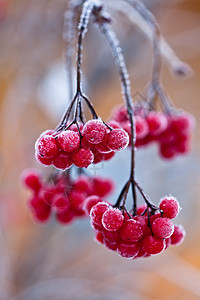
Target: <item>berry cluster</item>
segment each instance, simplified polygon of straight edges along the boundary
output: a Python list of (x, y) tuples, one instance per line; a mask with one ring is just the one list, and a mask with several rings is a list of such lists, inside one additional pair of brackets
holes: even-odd
[(78, 176), (76, 180), (73, 180), (63, 172), (59, 172), (53, 176), (50, 177), (45, 181), (37, 171), (32, 169), (28, 169), (23, 172), (22, 176), (22, 180), (25, 186), (31, 189), (32, 195), (28, 203), (35, 221), (44, 222), (48, 220), (52, 214), (54, 214), (58, 222), (65, 224), (69, 223), (77, 217), (86, 216), (84, 209), (85, 205), (85, 199), (91, 195), (96, 195), (97, 198), (107, 196), (113, 189), (113, 182), (109, 179), (104, 179), (100, 177), (92, 177), (90, 178), (84, 175)]
[(95, 232), (95, 240), (103, 244), (109, 249), (118, 252), (123, 257), (132, 259), (154, 255), (160, 253), (169, 247), (169, 245), (178, 245), (183, 241), (185, 234), (184, 229), (178, 225), (174, 225), (171, 219), (176, 217), (178, 214), (180, 209), (178, 201), (173, 197), (166, 197), (161, 200), (159, 207), (160, 212), (149, 215), (147, 206), (138, 207), (137, 215), (133, 216), (125, 210), (113, 207), (108, 203), (102, 200), (94, 205), (95, 196), (91, 196), (86, 200), (90, 209), (91, 225)]
[[(184, 154), (188, 153), (190, 149), (191, 137), (192, 130), (194, 129), (195, 123), (194, 117), (188, 113), (174, 111), (173, 113), (167, 114), (162, 112), (150, 111), (142, 107), (136, 107), (134, 111), (135, 120), (136, 136), (136, 147), (144, 146), (152, 142), (157, 142), (159, 146), (159, 150), (161, 157), (167, 159), (171, 159), (178, 155)], [(131, 132), (130, 121), (129, 123), (127, 112), (125, 107), (120, 107), (115, 110), (113, 115), (113, 119), (118, 122), (121, 126), (130, 136)]]
[(88, 121), (85, 125), (79, 124), (78, 126), (73, 124), (65, 130), (59, 133), (52, 130), (48, 130), (42, 133), (36, 142), (35, 147), (36, 159), (44, 165), (50, 165), (52, 164), (58, 169), (64, 170), (70, 168), (73, 164), (80, 168), (87, 168), (91, 163), (96, 164), (104, 160), (108, 160), (113, 157), (116, 151), (124, 150), (129, 145), (129, 137), (126, 131), (119, 127), (116, 128), (105, 124), (99, 119), (93, 119)]

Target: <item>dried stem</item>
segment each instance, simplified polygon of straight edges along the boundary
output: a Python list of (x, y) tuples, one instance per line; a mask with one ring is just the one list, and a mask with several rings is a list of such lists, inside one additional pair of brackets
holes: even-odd
[(130, 176), (130, 180), (132, 187), (132, 192), (134, 204), (133, 203), (134, 209), (134, 214), (136, 211), (137, 201), (134, 181), (135, 173), (135, 130), (133, 113), (132, 98), (131, 94), (130, 83), (127, 69), (125, 63), (124, 57), (122, 53), (122, 51), (119, 45), (119, 42), (115, 34), (110, 28), (111, 27), (107, 24), (99, 24), (99, 27), (101, 31), (105, 36), (111, 48), (113, 56), (119, 72), (121, 81), (122, 90), (125, 102), (127, 109), (127, 113), (128, 113), (131, 126), (131, 163)]

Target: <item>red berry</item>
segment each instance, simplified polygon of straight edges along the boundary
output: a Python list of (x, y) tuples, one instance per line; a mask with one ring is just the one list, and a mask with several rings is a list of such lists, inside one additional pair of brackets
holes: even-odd
[(109, 120), (111, 121), (107, 122), (107, 125), (111, 127), (113, 129), (117, 129), (121, 128), (120, 122), (119, 124), (118, 122), (114, 120)]
[(178, 245), (182, 243), (185, 237), (185, 233), (186, 234), (184, 229), (182, 225), (174, 225), (174, 231), (171, 237), (171, 245)]
[(164, 213), (163, 216), (171, 219), (175, 218), (178, 214), (180, 210), (180, 206), (179, 203), (174, 197), (170, 196), (171, 197), (166, 197), (162, 199), (161, 200), (159, 207)]
[(78, 149), (80, 145), (80, 137), (78, 133), (70, 130), (68, 130), (61, 132), (58, 136), (58, 142), (61, 149), (66, 152), (70, 152), (70, 153)]
[(35, 144), (35, 146), (36, 152), (40, 154), (40, 156), (47, 158), (51, 158), (55, 156), (57, 154), (58, 150), (58, 147), (55, 138), (50, 135), (44, 135), (40, 137), (39, 137)]
[(72, 209), (73, 208), (75, 210), (82, 210), (83, 203), (85, 199), (85, 194), (79, 191), (72, 191), (68, 197), (69, 198), (69, 202)]
[(60, 210), (66, 209), (69, 205), (69, 201), (67, 197), (66, 197), (62, 194), (58, 194), (54, 196), (52, 205), (57, 209)]
[[(137, 214), (140, 215), (144, 213), (144, 212), (147, 208), (147, 206), (145, 205), (142, 205), (138, 206), (137, 210)], [(146, 216), (146, 213), (145, 214)]]
[(136, 115), (135, 118), (135, 122), (136, 134), (136, 138), (138, 139), (142, 139), (148, 135), (149, 131), (147, 123), (145, 119), (138, 115)]
[(54, 167), (56, 167), (57, 169), (66, 170), (64, 169), (69, 169), (73, 164), (73, 163), (69, 155), (62, 151), (59, 151), (57, 155), (53, 158), (53, 163)]
[(179, 132), (182, 131), (190, 131), (194, 129), (195, 125), (195, 120), (193, 116), (191, 114), (187, 113), (183, 113), (176, 116), (173, 116), (172, 121), (172, 128), (177, 131)]
[(122, 122), (126, 121), (128, 120), (128, 116), (126, 107), (122, 106), (116, 106), (118, 107), (114, 108), (113, 115), (114, 120), (115, 120), (121, 123)]
[(158, 136), (159, 135), (166, 130), (168, 123), (167, 117), (162, 113), (158, 112), (149, 112), (146, 119), (149, 129), (150, 134), (154, 136)]
[(74, 218), (74, 213), (67, 208), (63, 210), (62, 210), (58, 212), (57, 211), (56, 217), (57, 221), (61, 223), (62, 224), (68, 224), (72, 222)]
[(173, 233), (174, 229), (174, 226), (170, 218), (164, 218), (160, 217), (162, 218), (157, 218), (152, 224), (152, 230), (155, 236), (161, 238), (166, 238), (170, 237)]
[(95, 233), (95, 238), (94, 238), (97, 243), (103, 244), (104, 242), (104, 236), (102, 232), (98, 231)]
[(51, 211), (49, 207), (45, 206), (42, 207), (34, 212), (33, 216), (36, 220), (37, 221), (41, 222), (45, 222), (49, 219)]
[(91, 221), (94, 223), (96, 223), (98, 225), (102, 225), (102, 216), (106, 210), (107, 211), (109, 208), (109, 204), (105, 202), (100, 202), (93, 206), (90, 212)]
[(160, 147), (160, 154), (163, 158), (167, 159), (171, 159), (175, 157), (174, 156), (176, 155), (176, 152), (173, 145), (167, 144), (161, 144)]
[(129, 142), (129, 137), (127, 133), (127, 132), (122, 129), (113, 129), (112, 131), (108, 133), (106, 140), (106, 143), (109, 148), (114, 151), (119, 151), (124, 149), (128, 146)]
[(154, 236), (148, 235), (150, 236), (145, 236), (142, 241), (142, 246), (144, 250), (147, 254), (154, 255), (162, 252), (165, 248), (166, 244), (165, 245), (165, 240), (159, 238)]
[(99, 152), (97, 149), (93, 148), (91, 149), (92, 151), (94, 156), (93, 163), (94, 164), (96, 164), (104, 160), (104, 154)]
[(126, 221), (121, 228), (120, 233), (123, 240), (128, 241), (136, 242), (140, 240), (142, 237), (143, 236), (143, 232), (142, 227), (139, 222), (133, 219), (130, 219)]
[(40, 156), (40, 154), (36, 152), (35, 155), (36, 160), (40, 163), (44, 165), (48, 166), (52, 164), (53, 158), (47, 158)]
[(76, 180), (74, 184), (74, 189), (79, 190), (83, 192), (87, 192), (91, 190), (91, 184), (90, 179), (86, 176), (83, 175), (79, 176)]
[(97, 119), (95, 120), (91, 120), (86, 123), (83, 128), (83, 135), (88, 142), (92, 144), (98, 144), (102, 142), (106, 134), (106, 127), (101, 120)]
[(82, 148), (78, 150), (72, 155), (72, 159), (75, 165), (80, 168), (86, 168), (92, 163), (94, 159), (94, 155), (90, 149), (86, 148)]
[(112, 192), (114, 188), (114, 184), (112, 180), (110, 179), (106, 179), (99, 177), (93, 177), (93, 194), (97, 195), (101, 197), (104, 197)]
[(27, 187), (31, 189), (35, 192), (38, 193), (41, 188), (42, 185), (39, 174), (36, 170), (31, 169), (28, 169), (24, 170), (21, 176), (22, 180), (22, 181)]
[(104, 160), (106, 161), (111, 159), (115, 154), (115, 153), (116, 152), (112, 151), (108, 153), (105, 153), (104, 156)]
[(106, 210), (102, 216), (102, 223), (105, 229), (109, 231), (116, 231), (120, 229), (124, 221), (124, 217), (122, 213), (119, 209), (115, 208), (111, 208), (107, 210)]
[(84, 202), (83, 205), (82, 209), (83, 209), (86, 215), (90, 215), (90, 212), (93, 206), (100, 202), (102, 202), (102, 200), (99, 196), (93, 195), (88, 197), (87, 197)]
[(117, 252), (123, 257), (131, 259), (135, 257), (139, 252), (139, 247), (138, 243), (127, 244), (123, 243), (124, 244), (119, 244), (117, 248)]
[(105, 239), (109, 241), (111, 243), (115, 243), (115, 244), (120, 242), (121, 239), (119, 231), (109, 231), (105, 229), (104, 228), (102, 232), (103, 234)]
[(105, 239), (104, 240), (104, 244), (109, 250), (116, 251), (117, 249), (117, 244), (115, 243), (111, 243), (109, 240)]

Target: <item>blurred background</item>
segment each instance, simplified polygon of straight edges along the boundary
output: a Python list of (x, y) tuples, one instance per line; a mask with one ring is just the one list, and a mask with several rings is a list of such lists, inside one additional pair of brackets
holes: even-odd
[[(160, 197), (171, 194), (177, 197), (183, 209), (175, 222), (183, 224), (187, 232), (185, 242), (179, 247), (172, 247), (164, 253), (150, 258), (131, 261), (122, 258), (93, 241), (93, 235), (88, 220), (77, 221), (70, 226), (60, 226), (52, 220), (44, 226), (33, 223), (26, 204), (29, 194), (22, 186), (19, 178), (22, 170), (28, 167), (35, 167), (44, 170), (34, 159), (34, 143), (40, 133), (47, 128), (55, 128), (69, 100), (69, 88), (66, 77), (63, 55), (64, 44), (62, 38), (63, 14), (68, 4), (66, 0), (0, 0), (0, 179), (0, 300), (54, 300), (108, 300), (113, 299), (134, 300), (195, 300), (200, 299), (200, 175), (200, 104), (199, 100), (200, 90), (200, 1), (196, 0), (180, 1), (167, 1), (159, 0), (143, 1), (158, 19), (162, 32), (180, 58), (187, 62), (194, 69), (194, 74), (189, 80), (172, 77), (165, 63), (163, 67), (163, 81), (166, 89), (177, 107), (190, 112), (196, 117), (197, 123), (192, 152), (188, 156), (177, 158), (169, 163), (160, 159), (156, 145), (150, 146), (137, 152), (136, 165), (137, 178), (154, 202), (158, 204)], [(84, 63), (83, 69), (85, 90), (92, 100), (98, 113), (106, 121), (114, 105), (122, 103), (119, 80), (108, 46), (94, 26), (89, 26), (89, 30), (84, 42)], [(149, 80), (152, 60), (152, 48), (145, 36), (121, 14), (114, 14), (113, 26), (118, 34), (124, 52), (132, 83), (132, 93), (141, 92)], [(112, 178), (116, 184), (116, 192), (110, 200), (114, 202), (129, 172), (128, 150), (116, 155), (114, 159), (98, 166), (89, 172)]]

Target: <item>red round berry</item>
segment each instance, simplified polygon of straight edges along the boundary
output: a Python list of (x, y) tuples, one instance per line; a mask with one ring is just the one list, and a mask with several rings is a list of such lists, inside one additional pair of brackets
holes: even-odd
[(148, 135), (149, 131), (147, 123), (145, 119), (138, 115), (136, 115), (135, 118), (135, 122), (136, 134), (136, 138), (138, 139), (142, 139)]
[(115, 153), (116, 152), (112, 151), (108, 153), (105, 153), (104, 156), (104, 160), (106, 161), (111, 159), (115, 154)]
[(78, 133), (71, 130), (67, 130), (62, 132), (58, 135), (58, 142), (60, 147), (63, 151), (71, 153), (72, 152), (78, 149), (80, 145), (80, 137)]
[(96, 223), (98, 225), (102, 225), (102, 216), (106, 210), (107, 211), (109, 208), (109, 204), (105, 202), (100, 202), (93, 206), (90, 212), (91, 221), (94, 223)]
[(22, 181), (27, 187), (31, 189), (35, 192), (38, 193), (41, 188), (42, 185), (39, 174), (36, 170), (31, 169), (27, 169), (25, 170), (24, 170), (21, 176)]
[(148, 235), (150, 236), (145, 236), (142, 241), (142, 246), (145, 252), (150, 255), (154, 255), (162, 252), (165, 248), (166, 244), (165, 245), (165, 240), (159, 238), (154, 236)]
[(164, 213), (163, 216), (171, 219), (176, 218), (180, 210), (180, 206), (179, 203), (174, 197), (170, 196), (171, 197), (166, 197), (162, 199), (161, 200), (159, 207)]
[(102, 216), (102, 223), (105, 229), (109, 231), (116, 231), (120, 229), (124, 221), (124, 217), (122, 213), (119, 209), (115, 208), (111, 208), (107, 210), (106, 211)]
[(53, 158), (47, 158), (40, 156), (41, 155), (37, 152), (36, 151), (35, 156), (36, 160), (40, 163), (46, 166), (48, 166), (52, 164)]
[(126, 221), (121, 228), (120, 233), (123, 240), (128, 241), (136, 242), (140, 240), (142, 237), (143, 236), (143, 232), (142, 227), (139, 222), (133, 219), (130, 219)]
[(168, 123), (167, 117), (162, 113), (160, 112), (149, 112), (146, 119), (149, 129), (149, 133), (154, 136), (158, 136), (159, 135), (166, 130)]
[(135, 257), (139, 252), (140, 249), (138, 243), (127, 244), (123, 243), (121, 244), (119, 244), (117, 248), (117, 251), (122, 257), (131, 259)]
[(72, 159), (75, 165), (80, 168), (87, 168), (94, 160), (94, 155), (92, 151), (90, 149), (86, 148), (82, 148), (78, 150), (73, 154), (72, 155)]
[(83, 128), (83, 135), (88, 142), (92, 144), (98, 144), (102, 142), (106, 134), (106, 127), (101, 120), (97, 119), (95, 120), (91, 120), (86, 123)]
[(93, 206), (100, 202), (102, 202), (102, 200), (99, 196), (93, 195), (88, 197), (87, 197), (84, 202), (83, 205), (82, 209), (83, 209), (86, 215), (90, 215), (90, 212)]
[(53, 158), (53, 163), (54, 167), (56, 167), (57, 169), (66, 170), (64, 169), (69, 169), (73, 164), (73, 163), (69, 155), (62, 151), (59, 151), (57, 155)]
[(157, 218), (157, 219), (153, 221), (152, 226), (152, 230), (155, 236), (161, 238), (166, 238), (170, 237), (173, 233), (174, 229), (174, 225), (171, 220), (172, 219), (167, 218), (163, 217), (165, 218), (160, 217), (162, 218)]
[(182, 225), (174, 225), (174, 231), (171, 237), (171, 245), (178, 245), (182, 243), (185, 237), (185, 233), (186, 234), (184, 229)]
[(97, 195), (101, 197), (104, 197), (112, 192), (114, 188), (114, 184), (112, 180), (110, 179), (106, 179), (99, 177), (95, 176), (97, 177), (93, 177), (93, 194)]
[(65, 208), (67, 209), (62, 210), (58, 212), (57, 211), (56, 217), (57, 221), (62, 224), (68, 224), (72, 222), (74, 218), (74, 214), (73, 212), (68, 209), (70, 208)]
[(106, 143), (109, 148), (114, 151), (119, 151), (124, 149), (128, 146), (129, 142), (129, 137), (126, 131), (122, 129), (113, 129), (112, 131), (108, 133), (106, 140)]
[(69, 201), (67, 197), (66, 197), (62, 194), (58, 194), (53, 197), (53, 202), (52, 204), (56, 209), (61, 210), (66, 209), (69, 205)]
[(39, 155), (46, 158), (50, 158), (54, 157), (57, 153), (58, 151), (58, 147), (55, 138), (50, 135), (44, 135), (40, 137), (39, 137), (35, 144), (35, 148), (37, 153), (39, 153)]
[(102, 232), (98, 231), (95, 233), (95, 237), (94, 240), (98, 243), (103, 244), (104, 242), (104, 236)]

